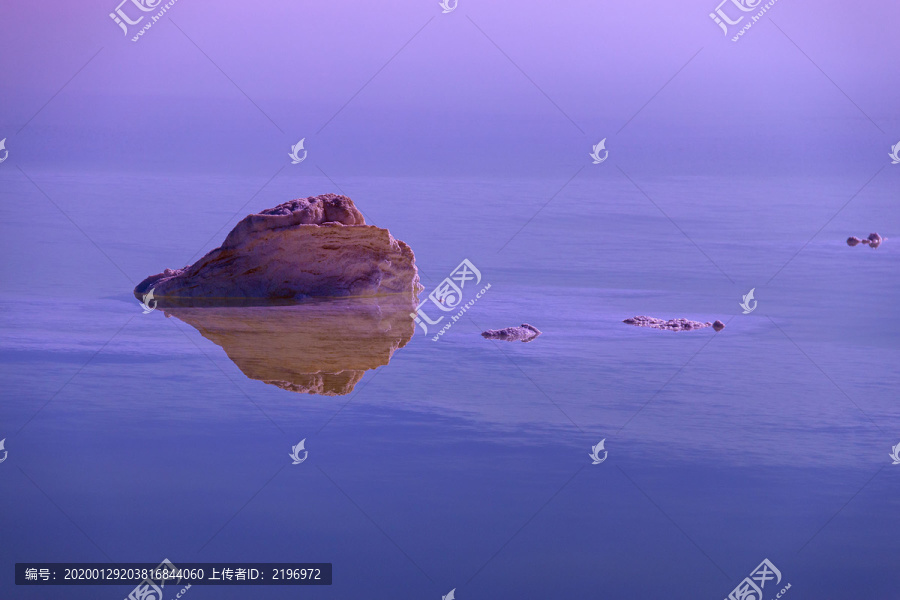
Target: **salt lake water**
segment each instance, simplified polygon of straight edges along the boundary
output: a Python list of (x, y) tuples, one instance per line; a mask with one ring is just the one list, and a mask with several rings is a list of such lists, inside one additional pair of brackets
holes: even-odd
[[(790, 583), (788, 598), (897, 598), (900, 470), (887, 455), (899, 441), (900, 217), (890, 176), (881, 174), (854, 198), (865, 178), (650, 177), (628, 171), (640, 190), (611, 165), (555, 179), (339, 178), (278, 176), (266, 186), (264, 178), (90, 174), (31, 175), (44, 193), (13, 171), (4, 172), (0, 194), (2, 394), (0, 432), (9, 454), (0, 470), (0, 598), (124, 598), (132, 587), (16, 588), (11, 565), (16, 562), (332, 562), (334, 584), (325, 588), (192, 586), (186, 598), (439, 598), (455, 588), (456, 598), (724, 598), (765, 558), (779, 568), (782, 580), (765, 586), (766, 599)], [(218, 346), (182, 320), (142, 311), (130, 290), (148, 274), (183, 266), (217, 245), (240, 217), (287, 199), (343, 191), (376, 224), (413, 247), (426, 293), (467, 258), (492, 288), (436, 343), (420, 331), (383, 366), (367, 371), (348, 396), (302, 395), (247, 377)], [(626, 326), (621, 320), (637, 315), (727, 322), (724, 331), (671, 332)], [(479, 332), (528, 322), (544, 332), (532, 343), (489, 342)], [(875, 231), (890, 239), (879, 248), (848, 247), (843, 240)], [(287, 455), (302, 438), (310, 455), (298, 466)], [(587, 455), (602, 438), (609, 458), (596, 466)], [(745, 316), (738, 302), (753, 287), (758, 308)]]

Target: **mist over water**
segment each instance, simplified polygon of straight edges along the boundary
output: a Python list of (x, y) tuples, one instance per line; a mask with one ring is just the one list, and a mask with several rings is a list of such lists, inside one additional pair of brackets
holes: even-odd
[[(809, 6), (775, 6), (737, 43), (730, 42), (707, 16), (714, 7), (704, 0), (675, 4), (599, 5), (593, 2), (572, 2), (552, 7), (526, 1), (462, 7), (447, 16), (434, 11), (438, 4), (403, 1), (351, 5), (319, 3), (257, 7), (231, 0), (215, 5), (179, 2), (135, 44), (127, 40), (99, 6), (93, 11), (56, 2), (7, 7), (3, 39), (17, 51), (0, 58), (6, 92), (0, 100), (0, 120), (21, 165), (56, 172), (72, 169), (136, 173), (244, 173), (266, 178), (283, 164), (284, 148), (305, 137), (314, 163), (332, 176), (371, 175), (547, 174), (565, 181), (584, 158), (584, 149), (606, 137), (617, 163), (653, 173), (700, 174), (840, 173), (866, 181), (868, 169), (896, 139), (898, 87), (889, 50), (900, 6), (878, 6), (878, 16), (832, 1)], [(51, 103), (46, 100), (96, 53), (91, 61)], [(19, 128), (46, 102), (47, 106), (19, 132)]]

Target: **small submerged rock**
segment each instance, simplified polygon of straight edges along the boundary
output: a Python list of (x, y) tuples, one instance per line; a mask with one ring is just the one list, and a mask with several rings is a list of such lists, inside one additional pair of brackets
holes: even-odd
[(699, 322), (681, 318), (667, 320), (643, 316), (638, 316), (626, 319), (622, 322), (642, 327), (648, 327), (673, 331), (686, 331), (711, 327), (716, 331), (720, 331), (725, 328), (725, 324), (719, 320), (712, 322)]
[(854, 236), (852, 236), (847, 239), (847, 244), (852, 247), (859, 244), (868, 245), (872, 248), (876, 248), (880, 246), (883, 241), (887, 239), (882, 237), (877, 233), (872, 233), (865, 239), (860, 239)]
[(524, 322), (520, 327), (510, 327), (498, 330), (489, 330), (482, 332), (482, 336), (487, 339), (495, 339), (507, 341), (517, 341), (528, 342), (532, 341), (542, 333), (542, 332), (535, 327)]

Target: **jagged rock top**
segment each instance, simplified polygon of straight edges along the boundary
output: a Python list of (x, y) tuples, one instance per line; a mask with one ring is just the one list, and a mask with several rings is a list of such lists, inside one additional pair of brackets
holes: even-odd
[(334, 194), (326, 194), (318, 196), (291, 200), (269, 209), (248, 216), (241, 220), (228, 235), (223, 243), (222, 248), (232, 247), (252, 233), (300, 225), (324, 225), (329, 224), (352, 225), (366, 225), (364, 216), (355, 206), (352, 200), (346, 196)]

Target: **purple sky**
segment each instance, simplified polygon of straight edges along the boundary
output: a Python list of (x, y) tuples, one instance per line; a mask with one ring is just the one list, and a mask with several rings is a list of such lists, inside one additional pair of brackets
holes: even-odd
[[(290, 145), (303, 138), (316, 163), (344, 174), (513, 173), (559, 172), (586, 160), (591, 145), (603, 138), (620, 159), (653, 172), (778, 169), (860, 173), (851, 166), (885, 154), (900, 138), (900, 90), (895, 55), (900, 5), (881, 3), (859, 6), (837, 1), (780, 0), (735, 44), (708, 18), (717, 1), (653, 2), (460, 2), (456, 11), (442, 15), (437, 0), (367, 2), (265, 2), (180, 0), (135, 44), (108, 17), (118, 0), (73, 3), (50, 0), (39, 3), (5, 3), (0, 11), (0, 136), (20, 164), (44, 170), (73, 168), (126, 171), (268, 172), (283, 162)], [(141, 15), (129, 2), (122, 10)]]

